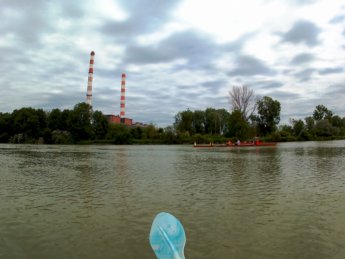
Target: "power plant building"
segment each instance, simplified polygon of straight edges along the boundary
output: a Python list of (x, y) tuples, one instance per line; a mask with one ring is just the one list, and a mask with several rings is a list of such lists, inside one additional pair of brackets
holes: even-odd
[[(121, 88), (120, 109), (120, 114), (118, 115), (105, 115), (109, 123), (119, 124), (123, 124), (127, 126), (139, 126), (144, 127), (147, 125), (140, 123), (136, 123), (134, 124), (132, 119), (130, 118), (126, 118), (125, 115), (125, 105), (126, 79), (126, 75), (124, 72), (121, 77)], [(90, 59), (88, 77), (87, 91), (86, 98), (86, 103), (88, 103), (91, 107), (92, 105), (92, 88), (94, 65), (94, 59), (95, 53), (93, 50), (90, 54)]]
[(133, 124), (133, 120), (129, 118), (122, 118), (118, 115), (105, 115), (107, 118), (109, 123), (121, 124), (121, 123), (126, 125), (128, 126), (132, 126)]
[(126, 87), (125, 89), (126, 81), (126, 75), (124, 72), (121, 77), (121, 89), (120, 108), (120, 115), (106, 115), (107, 118), (109, 123), (122, 124), (129, 126), (132, 126), (133, 124), (133, 120), (125, 117), (125, 95)]

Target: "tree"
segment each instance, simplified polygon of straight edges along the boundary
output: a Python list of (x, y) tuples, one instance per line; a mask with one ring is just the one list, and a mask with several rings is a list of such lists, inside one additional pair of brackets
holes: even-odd
[(86, 140), (92, 139), (94, 134), (93, 129), (91, 124), (92, 116), (92, 109), (90, 105), (86, 103), (80, 103), (75, 105), (73, 110), (70, 113), (68, 119), (68, 126), (70, 133), (71, 131), (72, 136), (75, 141)]
[(334, 116), (333, 116), (331, 121), (333, 126), (336, 127), (340, 128), (345, 126), (343, 119), (340, 116), (336, 115)]
[(57, 129), (62, 130), (63, 128), (63, 124), (64, 124), (62, 116), (62, 112), (58, 109), (54, 109), (49, 113), (48, 114), (48, 119), (47, 117), (48, 122), (48, 126), (51, 130), (55, 130)]
[(164, 129), (164, 139), (165, 143), (170, 144), (176, 144), (177, 142), (177, 138), (176, 133), (173, 127), (171, 126), (169, 126)]
[(255, 98), (255, 94), (253, 90), (248, 88), (248, 87), (244, 85), (242, 86), (233, 86), (231, 91), (229, 91), (229, 97), (231, 105), (231, 111), (239, 110), (242, 114), (244, 119), (248, 121), (251, 115), (255, 112), (257, 103)]
[(175, 126), (178, 131), (183, 132), (187, 132), (192, 135), (193, 133), (194, 135), (193, 120), (193, 116), (194, 118), (193, 112), (188, 109), (185, 111), (179, 112), (175, 117)]
[(301, 138), (302, 135), (304, 131), (305, 127), (305, 125), (303, 121), (299, 119), (300, 120), (292, 120), (293, 128), (293, 133), (295, 137), (300, 138)]
[(309, 116), (305, 118), (306, 127), (309, 132), (309, 133), (313, 133), (313, 131), (315, 127), (315, 121), (313, 117)]
[(248, 123), (243, 116), (243, 115), (239, 110), (235, 110), (230, 114), (228, 122), (228, 131), (226, 135), (228, 137), (234, 137), (237, 139), (243, 140), (248, 139), (249, 135), (249, 125)]
[(36, 140), (44, 135), (44, 130), (47, 126), (47, 120), (46, 113), (41, 109), (26, 108), (22, 108), (19, 110), (14, 110), (12, 114), (14, 134), (25, 134), (24, 141), (25, 142), (27, 141), (32, 142), (32, 140)]
[(11, 114), (7, 113), (0, 113), (0, 143), (7, 143), (9, 139), (11, 132)]
[(293, 136), (292, 138), (293, 133), (293, 129), (291, 125), (288, 125), (284, 124), (279, 126), (279, 132), (276, 134), (275, 135), (276, 138), (275, 141), (285, 141), (294, 140)]
[(157, 135), (156, 129), (154, 125), (152, 124), (148, 125), (146, 128), (145, 126), (144, 133), (145, 138), (150, 139), (155, 139), (155, 138)]
[(330, 121), (330, 123), (333, 115), (333, 112), (331, 111), (323, 105), (317, 105), (313, 113), (313, 117), (315, 121), (318, 121), (326, 119)]
[(205, 132), (205, 123), (206, 125), (205, 118), (205, 112), (200, 110), (196, 110), (195, 112), (194, 110), (193, 124), (195, 129), (195, 133), (200, 134), (204, 134)]
[(219, 133), (223, 135), (223, 134), (227, 132), (228, 130), (229, 123), (228, 122), (230, 117), (230, 113), (226, 110), (224, 109), (218, 109), (217, 111), (219, 119), (220, 117)]
[(142, 139), (143, 137), (143, 131), (142, 127), (136, 126), (138, 127), (132, 128), (131, 127), (130, 133), (134, 139)]
[(335, 132), (335, 131), (331, 124), (328, 120), (324, 119), (326, 120), (318, 120), (316, 123), (315, 128), (315, 132), (317, 136), (322, 137), (328, 137), (332, 136)]
[(109, 125), (107, 118), (103, 115), (103, 113), (99, 111), (95, 111), (92, 115), (92, 126), (94, 133), (96, 139), (104, 139), (107, 133), (107, 132)]
[(115, 144), (131, 144), (131, 135), (129, 131), (128, 127), (122, 124), (109, 124), (109, 129), (106, 136), (106, 139), (111, 140)]
[(257, 115), (254, 119), (256, 120), (259, 131), (264, 135), (271, 133), (276, 130), (276, 127), (280, 120), (280, 111), (281, 109), (280, 102), (276, 100), (273, 100), (271, 97), (265, 96), (263, 98), (257, 101), (258, 117)]
[(207, 108), (205, 112), (205, 133), (208, 134), (219, 134), (220, 132), (220, 117), (219, 117), (217, 112), (216, 109), (211, 108)]

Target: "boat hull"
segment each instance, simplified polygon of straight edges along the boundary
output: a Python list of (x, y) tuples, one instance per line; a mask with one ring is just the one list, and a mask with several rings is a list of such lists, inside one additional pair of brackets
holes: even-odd
[(221, 144), (197, 145), (192, 146), (195, 148), (230, 148), (247, 147), (263, 147), (272, 146), (276, 146), (277, 143), (270, 143), (266, 142), (268, 143), (256, 143), (258, 144), (252, 143), (242, 143), (238, 145), (234, 144)]

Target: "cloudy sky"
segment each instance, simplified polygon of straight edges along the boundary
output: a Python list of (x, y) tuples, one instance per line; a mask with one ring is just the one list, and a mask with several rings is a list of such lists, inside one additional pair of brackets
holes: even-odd
[(290, 118), (302, 118), (311, 115), (316, 105), (322, 104), (340, 116), (345, 117), (345, 2), (340, 0), (122, 0), (87, 0), (81, 1), (59, 0), (0, 0), (0, 32), (1, 78), (0, 112), (10, 112), (21, 107), (72, 109), (75, 104), (85, 101), (90, 53), (95, 50), (95, 60), (93, 90), (93, 108), (107, 114), (119, 114), (121, 73), (127, 73), (126, 92), (126, 116), (138, 122), (153, 123), (159, 126), (171, 125), (177, 112), (189, 109), (204, 109), (208, 107), (229, 109), (228, 91), (234, 86), (246, 85), (253, 89), (258, 96), (269, 96), (281, 103), (281, 123), (288, 123)]

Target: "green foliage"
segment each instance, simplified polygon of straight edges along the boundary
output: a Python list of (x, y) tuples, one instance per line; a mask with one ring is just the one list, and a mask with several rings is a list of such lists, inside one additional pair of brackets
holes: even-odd
[(313, 113), (313, 117), (315, 121), (326, 120), (327, 120), (331, 121), (333, 114), (333, 112), (331, 111), (323, 105), (317, 105)]
[(131, 135), (129, 129), (125, 125), (121, 124), (110, 124), (109, 127), (106, 137), (106, 139), (111, 140), (112, 143), (115, 144), (131, 144), (132, 140)]
[(276, 100), (273, 100), (271, 97), (265, 96), (263, 98), (257, 101), (257, 105), (258, 115), (254, 118), (257, 123), (259, 131), (261, 134), (266, 135), (272, 133), (276, 130), (277, 125), (280, 121), (280, 111), (281, 109), (280, 102)]
[(86, 103), (80, 103), (76, 105), (75, 105), (73, 110), (70, 113), (67, 120), (67, 124), (70, 132), (74, 141), (78, 141), (85, 140), (93, 138), (94, 134), (94, 132), (91, 124), (92, 114), (92, 109), (90, 105)]
[(308, 132), (311, 133), (314, 131), (315, 125), (315, 121), (313, 117), (310, 116), (305, 118), (306, 127)]
[(249, 134), (250, 132), (250, 128), (248, 123), (245, 119), (242, 112), (239, 110), (235, 110), (230, 114), (228, 122), (228, 131), (226, 135), (228, 137), (234, 138), (236, 139), (245, 140), (250, 138)]
[(204, 111), (198, 110), (193, 112), (188, 109), (185, 111), (179, 112), (175, 117), (175, 121), (174, 126), (177, 132), (182, 133), (186, 133), (190, 136), (197, 134), (223, 134), (227, 131), (228, 121), (230, 114), (224, 109), (218, 109), (208, 108)]
[(206, 125), (205, 118), (205, 112), (200, 110), (196, 110), (195, 112), (194, 110), (193, 125), (195, 129), (195, 133), (200, 134), (204, 134), (205, 132), (205, 123)]
[(319, 120), (316, 122), (315, 129), (315, 134), (320, 137), (329, 137), (335, 134), (333, 133), (336, 133), (335, 130), (329, 121), (325, 119), (321, 120)]
[(345, 126), (345, 120), (340, 117), (341, 116), (336, 115), (332, 117), (331, 122), (332, 126), (339, 128), (341, 128)]
[(34, 141), (31, 139), (37, 139), (43, 135), (44, 130), (47, 126), (47, 118), (45, 112), (41, 109), (26, 108), (22, 108), (18, 110), (14, 110), (11, 116), (12, 130), (14, 134), (23, 134), (23, 141), (32, 143)]
[(108, 131), (109, 125), (107, 118), (99, 111), (95, 111), (92, 115), (92, 127), (94, 134), (94, 136), (96, 140), (105, 139), (105, 137)]
[[(323, 105), (317, 105), (313, 113), (313, 116), (309, 116), (304, 119), (304, 121), (300, 120), (296, 120), (292, 119), (292, 126), (287, 126), (284, 130), (281, 126), (279, 132), (282, 135), (284, 131), (287, 132), (286, 128), (289, 127), (291, 128), (290, 134), (292, 139), (299, 140), (319, 140), (336, 139), (340, 139), (345, 137), (345, 119), (337, 115), (333, 116), (333, 112)], [(284, 141), (281, 138), (280, 141)]]
[(55, 109), (46, 113), (42, 109), (22, 108), (11, 113), (0, 113), (0, 143), (27, 143), (66, 144), (90, 144), (94, 143), (103, 144), (169, 144), (216, 143), (225, 143), (229, 138), (234, 141), (238, 139), (242, 141), (251, 140), (255, 136), (260, 136), (263, 141), (298, 141), (305, 140), (338, 139), (345, 137), (345, 118), (334, 114), (323, 105), (318, 105), (312, 115), (303, 119), (291, 119), (291, 125), (282, 125), (276, 131), (280, 116), (280, 103), (266, 96), (257, 102), (258, 114), (251, 116), (250, 121), (246, 120), (240, 111), (234, 110), (231, 114), (224, 109), (207, 108), (205, 111), (199, 110), (194, 111), (188, 110), (176, 113), (174, 126), (169, 126), (165, 128), (157, 128), (153, 124), (140, 127), (132, 127), (121, 124), (109, 124), (105, 116), (99, 111), (93, 112), (90, 106), (85, 103), (79, 103), (71, 110), (63, 110)]
[(293, 120), (293, 135), (297, 137), (297, 139), (303, 139), (304, 134), (305, 130), (305, 125), (303, 121), (301, 120)]
[(12, 132), (11, 123), (11, 114), (7, 113), (0, 113), (0, 143), (6, 143), (9, 141), (10, 135), (11, 130)]
[(144, 135), (146, 139), (157, 139), (158, 137), (157, 131), (155, 127), (153, 127), (155, 126), (151, 124), (149, 125), (148, 126), (144, 128)]
[(175, 121), (176, 129), (181, 132), (187, 132), (190, 134), (194, 134), (195, 132), (195, 130), (193, 126), (193, 119), (194, 115), (193, 112), (188, 109), (188, 110), (181, 112), (178, 113), (175, 117)]
[(72, 144), (73, 142), (72, 136), (70, 132), (67, 131), (55, 130), (51, 133), (51, 140), (53, 144)]
[(131, 128), (130, 131), (131, 137), (135, 139), (142, 139), (143, 137), (143, 132), (144, 134), (142, 127), (134, 127), (136, 128)]
[(64, 128), (63, 126), (64, 122), (62, 116), (62, 112), (58, 109), (53, 109), (49, 114), (48, 112), (48, 117), (47, 119), (48, 123), (48, 127), (53, 130), (57, 130), (58, 129), (62, 130)]
[(221, 126), (221, 117), (217, 110), (212, 108), (207, 108), (205, 112), (205, 133), (210, 134), (220, 134)]

